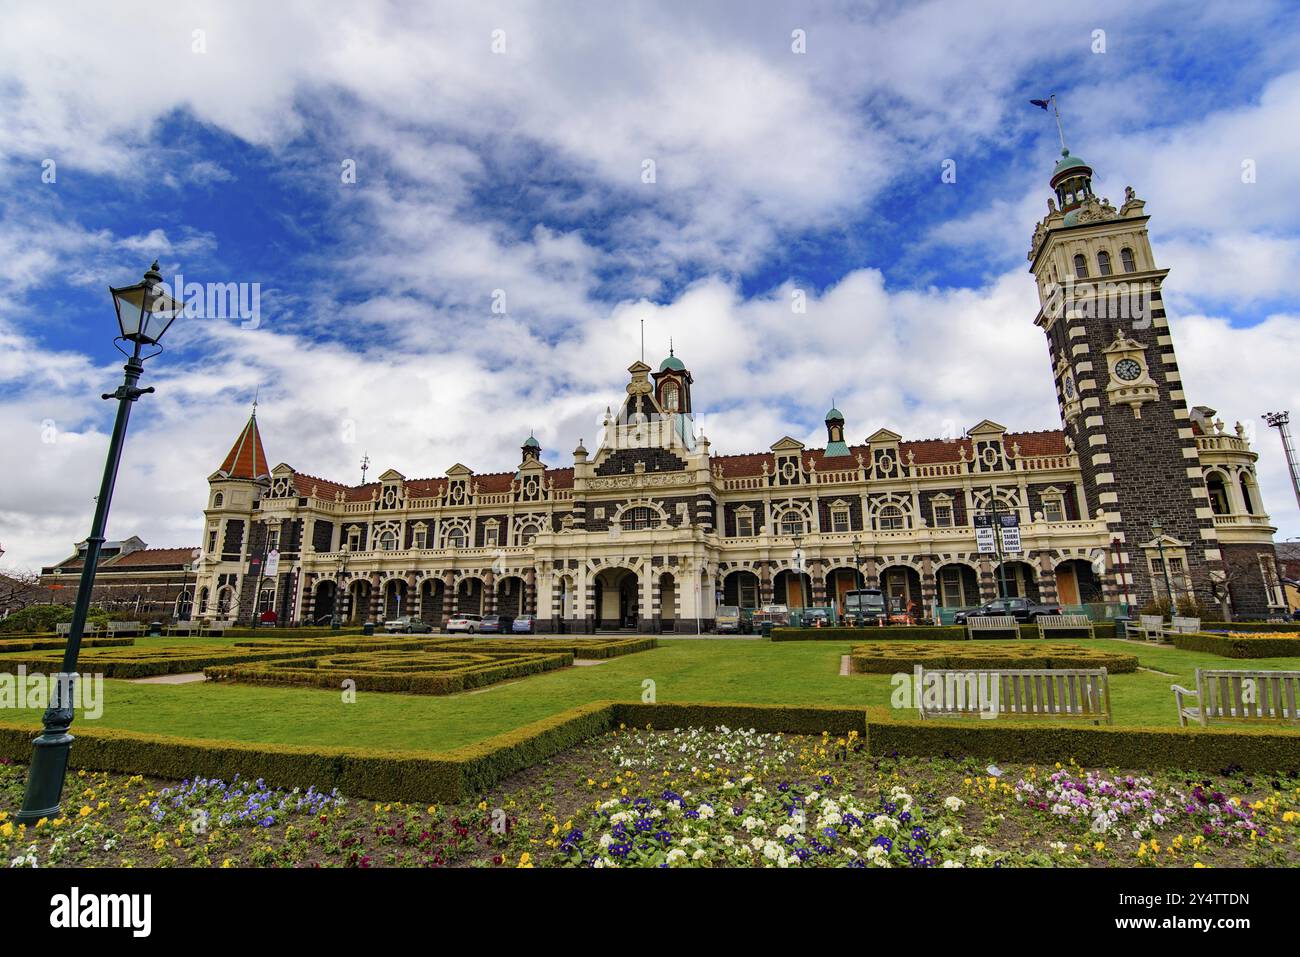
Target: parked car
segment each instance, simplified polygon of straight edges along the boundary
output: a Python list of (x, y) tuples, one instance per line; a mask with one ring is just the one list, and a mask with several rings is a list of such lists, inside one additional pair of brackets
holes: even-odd
[(789, 623), (789, 611), (788, 606), (781, 604), (766, 604), (761, 606), (759, 610), (754, 613), (751, 619), (753, 628), (760, 631), (764, 624), (774, 627), (786, 627)]
[(512, 616), (492, 615), (483, 616), (478, 630), (482, 633), (502, 634), (510, 632), (514, 620)]
[(844, 623), (851, 626), (882, 625), (889, 619), (885, 599), (882, 589), (863, 588), (851, 590), (844, 594)]
[(401, 616), (384, 622), (384, 630), (389, 633), (432, 633), (432, 626), (417, 618), (410, 616)]
[(801, 609), (798, 613), (800, 627), (827, 627), (834, 624), (833, 612), (829, 608), (816, 607)]
[(975, 608), (958, 611), (954, 617), (954, 624), (965, 625), (969, 617), (1012, 616), (1020, 623), (1032, 623), (1041, 615), (1060, 615), (1063, 611), (1059, 605), (1048, 605), (1031, 602), (1024, 598), (1016, 598), (997, 599)]
[(448, 619), (443, 630), (448, 633), (456, 632), (477, 633), (481, 627), (483, 616), (477, 614), (455, 613)]
[(531, 615), (522, 615), (514, 619), (510, 631), (516, 634), (534, 634), (536, 630), (535, 618)]

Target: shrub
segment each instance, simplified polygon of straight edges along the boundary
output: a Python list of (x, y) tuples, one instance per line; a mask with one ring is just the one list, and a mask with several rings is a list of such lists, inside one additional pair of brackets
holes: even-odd
[(1201, 633), (1173, 635), (1174, 646), (1182, 650), (1207, 653), (1234, 659), (1246, 659), (1300, 656), (1300, 635), (1275, 634), (1233, 633), (1224, 635)]
[[(289, 657), (319, 655), (319, 650), (308, 649), (273, 651), (232, 650), (228, 645), (180, 647), (146, 647), (91, 649), (80, 656), (78, 670), (84, 674), (97, 673), (109, 678), (127, 679), (201, 671), (210, 664), (277, 660)], [(15, 673), (18, 667), (23, 667), (30, 673), (56, 674), (61, 663), (62, 654), (58, 651), (47, 651), (29, 655), (11, 655), (0, 657), (0, 673)]]
[(916, 664), (926, 668), (1013, 669), (1092, 669), (1105, 667), (1109, 673), (1129, 673), (1137, 670), (1137, 656), (1104, 651), (1089, 646), (1038, 643), (985, 646), (966, 643), (905, 643), (879, 642), (855, 646), (850, 653), (851, 670), (856, 673), (892, 674), (911, 670)]
[[(9, 634), (23, 634), (54, 633), (56, 624), (70, 621), (74, 612), (70, 605), (32, 605), (15, 612), (0, 621), (0, 633)], [(102, 624), (108, 620), (107, 614), (100, 609), (93, 608), (88, 611), (87, 622)]]
[[(964, 626), (897, 626), (859, 628), (777, 628), (772, 631), (771, 640), (775, 642), (802, 641), (874, 641), (898, 639), (911, 641), (920, 640), (964, 640), (968, 633)], [(1099, 639), (1115, 637), (1115, 626), (1113, 622), (1094, 622), (1094, 634)], [(1036, 625), (1022, 624), (1019, 629), (1021, 639), (1037, 639), (1039, 634)], [(981, 636), (980, 640), (1016, 640), (1009, 632), (996, 632), (988, 636)]]
[[(0, 639), (0, 654), (14, 652), (61, 649), (67, 646), (67, 637), (32, 636), (34, 637)], [(81, 647), (110, 647), (134, 645), (135, 639), (131, 637), (83, 637)]]
[(574, 657), (569, 653), (525, 653), (465, 651), (451, 648), (427, 650), (387, 649), (261, 662), (251, 665), (236, 662), (216, 663), (204, 669), (208, 679), (264, 684), (303, 685), (338, 689), (345, 680), (355, 681), (355, 690), (440, 695), (449, 694), (572, 665)]

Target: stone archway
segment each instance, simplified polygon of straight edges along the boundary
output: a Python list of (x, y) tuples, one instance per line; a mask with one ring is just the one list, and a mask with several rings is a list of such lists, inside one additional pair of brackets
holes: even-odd
[(523, 578), (516, 575), (508, 575), (498, 579), (496, 586), (496, 612), (500, 615), (515, 618), (526, 613), (526, 584)]
[(382, 594), (383, 598), (382, 609), (383, 620), (391, 620), (411, 613), (408, 584), (404, 579), (392, 578), (384, 582)]
[(336, 582), (327, 579), (318, 582), (314, 590), (312, 615), (318, 621), (327, 617), (332, 618), (337, 612), (338, 587)]
[(722, 604), (752, 610), (758, 608), (761, 603), (761, 583), (755, 572), (745, 569), (728, 572), (723, 581), (723, 599)]
[(626, 568), (617, 567), (603, 569), (594, 576), (596, 628), (601, 629), (617, 629), (636, 628), (641, 619), (639, 579), (636, 573)]
[(903, 565), (893, 565), (880, 570), (880, 586), (887, 600), (887, 608), (890, 614), (912, 613), (918, 615), (926, 614), (920, 574), (915, 568)]
[(800, 573), (792, 569), (782, 569), (774, 578), (774, 603), (786, 605), (790, 610), (806, 608), (812, 606), (813, 585), (811, 577), (807, 572)]
[(357, 623), (364, 622), (369, 616), (370, 603), (372, 588), (370, 581), (364, 578), (358, 578), (351, 581), (348, 586), (345, 606), (342, 613), (350, 623)]
[(441, 625), (443, 618), (443, 608), (445, 592), (445, 584), (441, 578), (427, 577), (420, 583), (420, 617), (422, 621), (436, 627)]
[(455, 611), (464, 614), (483, 614), (484, 598), (484, 584), (482, 580), (476, 577), (465, 577), (457, 584), (455, 594)]

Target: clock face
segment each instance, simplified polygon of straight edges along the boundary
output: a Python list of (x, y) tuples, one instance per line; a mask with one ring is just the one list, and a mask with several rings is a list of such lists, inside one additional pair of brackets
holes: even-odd
[(1117, 378), (1126, 381), (1135, 381), (1142, 373), (1142, 367), (1137, 361), (1131, 358), (1125, 358), (1116, 363), (1114, 367), (1114, 373)]

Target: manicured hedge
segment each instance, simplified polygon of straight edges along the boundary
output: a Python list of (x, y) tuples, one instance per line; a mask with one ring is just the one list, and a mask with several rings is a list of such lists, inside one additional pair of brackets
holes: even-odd
[[(361, 636), (363, 633), (360, 627), (343, 628), (336, 630), (326, 627), (284, 627), (269, 627), (253, 628), (246, 626), (239, 626), (223, 631), (224, 637), (252, 637), (273, 639), (278, 638), (342, 637)], [(376, 636), (380, 637), (384, 634), (381, 630)]]
[(956, 757), (970, 756), (997, 761), (1043, 763), (1074, 760), (1083, 766), (1133, 769), (1164, 767), (1204, 770), (1239, 768), (1248, 771), (1300, 771), (1300, 733), (1258, 728), (1228, 729), (1118, 728), (1111, 726), (1063, 726), (1052, 724), (1027, 725), (1001, 719), (958, 722), (947, 720), (898, 720), (887, 717), (885, 709), (871, 708), (868, 715), (868, 750), (875, 755), (899, 754)]
[(1073, 669), (1105, 667), (1111, 674), (1135, 672), (1138, 665), (1137, 656), (1110, 652), (1080, 644), (1019, 643), (991, 646), (966, 643), (914, 643), (876, 642), (855, 646), (850, 653), (851, 670), (855, 673), (890, 674), (909, 671), (916, 665), (934, 669), (944, 668)]
[(542, 637), (534, 638), (467, 639), (464, 646), (476, 650), (519, 652), (566, 652), (579, 659), (605, 659), (647, 651), (659, 647), (657, 638), (649, 637), (610, 639), (606, 638), (559, 638)]
[(1300, 633), (1300, 622), (1232, 621), (1234, 622), (1208, 621), (1202, 624), (1211, 626), (1216, 630), (1239, 632), (1293, 632)]
[(273, 685), (301, 685), (339, 689), (347, 679), (355, 682), (355, 690), (414, 694), (447, 695), (511, 679), (529, 676), (572, 665), (573, 657), (570, 653), (534, 654), (464, 651), (454, 648), (424, 651), (384, 650), (262, 662), (255, 664), (219, 663), (203, 669), (210, 680)]
[(1300, 635), (1289, 637), (1242, 635), (1221, 635), (1202, 633), (1173, 635), (1174, 646), (1181, 650), (1209, 653), (1227, 658), (1243, 659), (1285, 657), (1300, 656)]
[[(871, 641), (900, 639), (905, 640), (966, 640), (968, 630), (963, 626), (915, 626), (895, 625), (880, 627), (856, 628), (777, 628), (772, 631), (771, 640), (775, 642), (798, 641)], [(1115, 638), (1115, 626), (1113, 622), (1095, 622), (1094, 627), (1096, 639)], [(1038, 631), (1036, 625), (1022, 624), (1019, 629), (1021, 639), (1038, 639)], [(1015, 640), (1009, 631), (982, 634), (978, 640)], [(1053, 630), (1050, 634), (1054, 637), (1061, 635), (1060, 631)], [(1086, 632), (1080, 631), (1082, 640)]]
[[(64, 649), (68, 640), (66, 636), (58, 637), (37, 637), (30, 636), (19, 638), (8, 638), (0, 639), (0, 654), (15, 652)], [(135, 641), (133, 637), (96, 638), (83, 637), (81, 648), (96, 647), (113, 647), (134, 645)]]
[[(102, 674), (105, 678), (128, 679), (200, 671), (209, 665), (267, 661), (289, 658), (320, 655), (320, 649), (294, 648), (277, 651), (235, 650), (227, 646), (192, 647), (138, 647), (100, 651), (92, 650), (80, 656), (77, 670), (83, 674)], [(61, 652), (49, 651), (32, 655), (12, 655), (0, 657), (0, 673), (14, 673), (22, 666), (30, 673), (56, 673), (61, 663)]]

